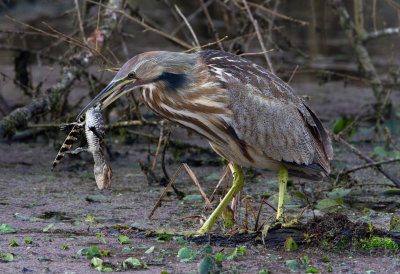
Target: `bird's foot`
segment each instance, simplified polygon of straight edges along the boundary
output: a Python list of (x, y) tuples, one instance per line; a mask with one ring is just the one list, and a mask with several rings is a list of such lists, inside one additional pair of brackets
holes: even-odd
[(295, 226), (299, 223), (297, 219), (295, 218), (287, 222), (286, 222), (284, 218), (280, 218), (282, 219), (278, 219), (274, 222), (270, 224), (266, 224), (263, 229), (262, 231), (262, 235), (263, 239), (267, 237), (269, 231), (277, 230), (277, 229), (290, 227)]
[(189, 230), (187, 231), (179, 231), (161, 230), (157, 230), (153, 231), (150, 231), (146, 233), (146, 236), (166, 235), (177, 236), (188, 236), (186, 237), (202, 235), (206, 234), (206, 233), (200, 230), (196, 231)]

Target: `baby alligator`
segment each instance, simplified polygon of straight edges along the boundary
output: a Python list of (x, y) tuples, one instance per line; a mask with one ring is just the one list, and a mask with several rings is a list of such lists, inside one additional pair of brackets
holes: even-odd
[[(71, 123), (73, 127), (63, 144), (53, 163), (53, 168), (57, 165), (66, 153), (77, 154), (83, 151), (89, 152), (93, 155), (94, 163), (94, 174), (97, 185), (100, 190), (105, 189), (109, 189), (111, 184), (112, 171), (105, 159), (103, 151), (104, 150), (105, 122), (100, 112), (101, 104), (100, 104), (87, 110), (85, 118), (81, 118), (75, 123)], [(73, 142), (77, 140), (77, 135), (82, 132), (84, 127), (88, 146), (87, 148), (82, 148), (80, 147), (72, 151), (68, 150), (72, 147)]]

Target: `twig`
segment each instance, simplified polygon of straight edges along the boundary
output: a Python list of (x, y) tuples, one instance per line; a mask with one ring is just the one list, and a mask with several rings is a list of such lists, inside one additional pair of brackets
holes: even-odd
[[(139, 25), (150, 31), (160, 35), (173, 42), (183, 47), (188, 49), (191, 48), (191, 45), (173, 36), (162, 31), (152, 27), (138, 19), (128, 14), (122, 10), (117, 9), (113, 9), (113, 11), (120, 14)], [(100, 4), (95, 1), (89, 0), (85, 0), (87, 1), (94, 4), (98, 5)], [(109, 9), (108, 7), (105, 8)]]
[(211, 206), (211, 202), (209, 200), (201, 187), (195, 175), (189, 166), (185, 163), (182, 164), (198, 188), (201, 194), (205, 200), (208, 206)]
[(366, 41), (377, 38), (381, 38), (382, 37), (391, 35), (400, 34), (400, 28), (398, 27), (396, 28), (388, 28), (380, 30), (377, 30), (373, 32), (369, 33), (367, 33), (364, 39)]
[[(355, 154), (362, 159), (369, 163), (375, 163), (372, 159), (365, 155), (359, 150), (350, 144), (341, 137), (338, 135), (334, 134), (330, 134), (334, 140), (338, 142)], [(388, 171), (379, 165), (375, 165), (379, 172), (380, 172), (397, 186), (400, 187), (400, 181), (395, 177)]]
[[(88, 67), (91, 62), (94, 58), (93, 49), (84, 48), (86, 49), (70, 57), (70, 65), (63, 68), (61, 77), (55, 85), (53, 85), (45, 96), (39, 98), (30, 104), (14, 110), (0, 121), (0, 136), (11, 135), (15, 133), (16, 129), (20, 129), (26, 127), (28, 121), (37, 116), (45, 114), (52, 111), (57, 107), (60, 100), (64, 94), (82, 74), (83, 70)], [(104, 14), (104, 22), (102, 28), (102, 32), (106, 41), (110, 38), (113, 30), (116, 26), (117, 18), (112, 10), (117, 9), (122, 7), (123, 0), (110, 0), (107, 5), (110, 9), (106, 10)]]
[(175, 5), (175, 9), (176, 9), (178, 13), (184, 21), (190, 31), (192, 35), (194, 40), (195, 40), (195, 46), (199, 47), (200, 45), (197, 37), (191, 26), (186, 18), (181, 11), (177, 5)]
[(291, 82), (299, 67), (299, 65), (296, 65), (296, 66), (291, 75), (287, 83), (290, 83)]
[[(191, 14), (187, 19), (190, 23), (201, 11), (202, 13), (202, 8), (200, 7), (196, 9), (196, 11)], [(176, 35), (180, 30), (182, 28), (186, 25), (183, 21), (180, 25), (171, 32), (171, 35)], [(206, 2), (205, 5), (207, 8), (214, 2), (216, 1), (214, 0), (210, 0)]]
[(211, 42), (212, 43), (207, 43), (207, 44), (196, 47), (191, 48), (182, 52), (187, 53), (189, 52), (198, 50), (202, 48), (208, 47), (216, 44), (219, 42), (221, 42), (228, 38), (228, 36), (226, 36), (222, 38), (217, 41)]
[(181, 172), (184, 167), (187, 172), (196, 185), (200, 191), (200, 192), (208, 205), (211, 206), (211, 203), (202, 189), (196, 177), (193, 172), (190, 168), (186, 163), (182, 163), (178, 168), (169, 183), (165, 188), (163, 192), (156, 203), (148, 217), (150, 219), (153, 215), (156, 210), (160, 205), (162, 200), (165, 196), (169, 188)]
[[(258, 23), (254, 18), (248, 5), (246, 0), (242, 0), (244, 4), (247, 11), (249, 17), (255, 29), (257, 36), (258, 39), (263, 52), (267, 52), (267, 51), (262, 38)], [(264, 53), (264, 56), (271, 72), (272, 73), (274, 74), (274, 70), (271, 62), (269, 57), (267, 53)]]
[(171, 179), (170, 178), (168, 173), (166, 169), (165, 162), (165, 158), (166, 150), (168, 146), (170, 139), (170, 137), (172, 132), (170, 129), (165, 137), (165, 139), (162, 151), (161, 164), (164, 175), (167, 180)]
[(158, 157), (162, 142), (164, 138), (164, 124), (162, 123), (160, 127), (160, 131), (159, 138), (155, 155), (153, 161), (152, 167), (151, 170), (154, 170), (155, 166), (156, 166)]
[(258, 225), (260, 214), (261, 214), (262, 206), (265, 200), (265, 197), (263, 197), (260, 203), (260, 204), (255, 220), (255, 224), (254, 231), (258, 231)]
[(341, 172), (338, 176), (342, 176), (359, 170), (364, 169), (381, 165), (386, 164), (392, 163), (400, 161), (400, 158), (394, 158), (396, 159), (392, 159), (381, 161), (375, 162), (362, 165), (357, 166), (350, 169), (345, 170)]
[(150, 220), (154, 213), (161, 204), (162, 199), (164, 198), (168, 190), (177, 177), (180, 173), (183, 167), (183, 165), (180, 165), (176, 171), (174, 175), (167, 186), (165, 188), (163, 192), (156, 203), (151, 212), (148, 216), (148, 217)]
[[(217, 32), (216, 32), (214, 24), (206, 6), (205, 5), (204, 0), (199, 0), (204, 13), (205, 13), (207, 20), (209, 24), (211, 30), (214, 36), (216, 42), (220, 40)], [(217, 42), (219, 48), (223, 51), (224, 49), (221, 42)]]
[(252, 2), (248, 2), (248, 4), (268, 13), (272, 14), (285, 20), (292, 21), (290, 22), (298, 23), (303, 26), (309, 25), (309, 22), (293, 18), (277, 12), (273, 10), (267, 8), (263, 6)]
[(259, 55), (267, 53), (274, 51), (274, 49), (271, 49), (266, 51), (260, 52), (247, 52), (239, 54), (239, 56), (250, 56)]
[(78, 21), (79, 23), (79, 27), (81, 32), (82, 38), (85, 44), (86, 44), (87, 41), (85, 35), (82, 21), (81, 17), (80, 10), (78, 2), (78, 0), (74, 0), (77, 12)]

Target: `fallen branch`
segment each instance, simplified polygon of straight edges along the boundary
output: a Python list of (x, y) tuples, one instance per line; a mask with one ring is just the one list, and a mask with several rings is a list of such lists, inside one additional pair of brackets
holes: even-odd
[[(62, 75), (58, 82), (47, 91), (48, 94), (39, 98), (28, 105), (14, 110), (0, 121), (0, 136), (12, 136), (17, 129), (25, 128), (30, 120), (34, 117), (46, 114), (52, 111), (57, 107), (59, 102), (66, 90), (70, 89), (76, 80), (81, 76), (83, 72), (89, 65), (94, 58), (94, 52), (86, 48), (69, 58), (70, 64), (62, 68)], [(116, 28), (118, 21), (115, 11), (122, 8), (123, 0), (110, 0), (107, 5), (108, 9), (105, 10), (103, 17), (104, 19), (102, 28), (100, 30), (106, 41), (111, 37), (112, 31)]]
[(393, 163), (396, 162), (400, 161), (400, 158), (394, 158), (396, 159), (391, 159), (377, 162), (371, 163), (366, 164), (357, 166), (353, 168), (342, 171), (338, 176), (342, 176), (359, 170), (368, 168), (378, 166), (385, 164)]
[[(338, 142), (355, 154), (360, 158), (371, 164), (375, 164), (375, 163), (372, 159), (365, 155), (359, 150), (355, 147), (350, 144), (337, 134), (330, 134), (334, 140)], [(400, 187), (400, 181), (390, 173), (390, 172), (379, 165), (374, 165), (377, 169), (380, 172), (391, 181), (398, 187)]]
[(388, 28), (380, 30), (375, 31), (367, 34), (364, 38), (364, 41), (367, 41), (372, 39), (379, 38), (386, 36), (398, 34), (400, 34), (400, 29), (399, 27), (397, 28)]

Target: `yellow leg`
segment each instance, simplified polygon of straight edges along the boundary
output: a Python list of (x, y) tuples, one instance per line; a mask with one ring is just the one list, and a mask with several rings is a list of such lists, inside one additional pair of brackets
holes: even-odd
[(284, 223), (284, 202), (288, 177), (288, 170), (283, 166), (281, 166), (278, 172), (279, 183), (279, 187), (278, 206), (276, 220), (282, 223)]
[(217, 220), (221, 215), (223, 211), (231, 201), (236, 194), (243, 188), (244, 182), (244, 175), (241, 167), (240, 166), (233, 163), (234, 173), (234, 178), (231, 189), (229, 191), (224, 198), (219, 204), (217, 208), (215, 209), (211, 215), (203, 225), (197, 232), (199, 234), (209, 233), (210, 232), (212, 227)]

